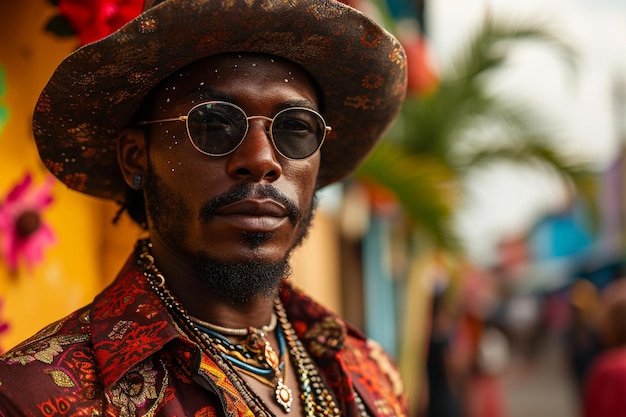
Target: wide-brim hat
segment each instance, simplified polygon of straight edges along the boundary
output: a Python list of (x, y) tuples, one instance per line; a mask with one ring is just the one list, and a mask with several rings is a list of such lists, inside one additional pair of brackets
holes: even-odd
[(70, 55), (59, 65), (41, 94), (34, 112), (33, 129), (40, 156), (46, 167), (71, 189), (102, 198), (122, 200), (127, 189), (117, 162), (116, 141), (121, 131), (130, 125), (141, 102), (154, 87), (178, 69), (207, 56), (235, 52), (251, 52), (271, 54), (288, 59), (307, 70), (321, 87), (324, 104), (324, 118), (333, 129), (322, 148), (318, 188), (340, 180), (353, 171), (378, 141), (398, 113), (405, 95), (406, 83), (406, 57), (398, 41), (382, 27), (354, 8), (334, 0), (167, 0), (147, 3), (142, 14), (106, 38), (82, 47)]

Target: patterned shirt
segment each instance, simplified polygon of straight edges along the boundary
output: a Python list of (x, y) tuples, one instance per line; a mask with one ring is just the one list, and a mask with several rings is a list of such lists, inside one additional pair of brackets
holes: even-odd
[[(0, 357), (0, 416), (188, 416), (201, 417), (224, 416), (254, 416), (233, 383), (224, 373), (199, 347), (183, 333), (137, 266), (137, 259), (135, 254), (128, 261), (114, 282), (94, 298), (93, 303), (44, 328), (37, 334)], [(286, 284), (281, 289), (281, 295), (288, 317), (304, 346), (316, 363), (344, 416), (358, 417), (364, 404), (371, 416), (390, 417), (408, 416), (407, 403), (396, 368), (378, 345), (297, 290)]]

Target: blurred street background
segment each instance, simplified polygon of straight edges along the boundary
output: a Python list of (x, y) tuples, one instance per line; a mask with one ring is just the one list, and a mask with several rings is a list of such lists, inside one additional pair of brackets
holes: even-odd
[[(412, 417), (609, 417), (626, 415), (626, 395), (617, 395), (612, 412), (584, 413), (585, 407), (607, 411), (604, 393), (626, 375), (620, 366), (626, 340), (626, 272), (626, 0), (345, 0), (394, 32), (404, 47), (410, 64), (407, 100), (398, 120), (352, 179), (321, 191), (319, 211), (309, 240), (293, 257), (293, 280), (383, 345), (397, 360), (410, 398)], [(117, 227), (110, 223), (119, 207), (65, 189), (43, 167), (33, 143), (30, 122), (37, 96), (60, 61), (83, 43), (98, 40), (132, 18), (121, 11), (140, 8), (143, 0), (27, 0), (0, 3), (0, 350), (4, 352), (45, 325), (86, 304), (115, 276), (141, 232), (125, 218)]]

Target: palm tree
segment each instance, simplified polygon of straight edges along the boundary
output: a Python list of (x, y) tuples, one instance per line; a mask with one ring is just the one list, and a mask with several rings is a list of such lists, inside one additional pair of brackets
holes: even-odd
[(532, 109), (509, 98), (500, 97), (489, 90), (489, 81), (504, 65), (514, 44), (534, 42), (552, 49), (566, 65), (567, 70), (574, 74), (576, 55), (572, 48), (541, 24), (530, 22), (515, 23), (503, 22), (487, 17), (477, 33), (471, 37), (453, 61), (454, 65), (440, 73), (438, 86), (426, 97), (410, 94), (395, 125), (357, 172), (356, 179), (384, 187), (394, 193), (408, 219), (407, 239), (418, 244), (410, 244), (412, 261), (405, 280), (404, 327), (400, 363), (409, 392), (418, 392), (419, 380), (416, 376), (423, 356), (423, 344), (430, 311), (415, 298), (421, 296), (423, 302), (429, 295), (419, 291), (427, 258), (444, 253), (451, 271), (463, 262), (464, 251), (453, 225), (454, 216), (464, 201), (463, 183), (467, 174), (496, 161), (504, 161), (519, 166), (540, 167), (553, 171), (568, 185), (584, 191), (587, 177), (584, 163), (567, 159), (558, 152), (553, 135), (546, 129), (547, 123)]
[(456, 235), (450, 222), (463, 194), (460, 188), (463, 178), (470, 172), (498, 160), (534, 167), (538, 164), (547, 167), (564, 178), (578, 183), (585, 170), (584, 164), (564, 158), (556, 149), (553, 135), (545, 129), (546, 121), (524, 104), (489, 93), (489, 80), (505, 63), (514, 43), (537, 42), (552, 47), (568, 66), (570, 71), (575, 71), (575, 53), (572, 47), (537, 23), (502, 23), (488, 17), (477, 33), (472, 37), (454, 60), (454, 67), (444, 71), (440, 76), (439, 86), (427, 97), (409, 94), (398, 120), (381, 143), (368, 158), (357, 173), (358, 178), (372, 180), (393, 191), (407, 213), (421, 230), (423, 235), (440, 249), (457, 251), (461, 249)]

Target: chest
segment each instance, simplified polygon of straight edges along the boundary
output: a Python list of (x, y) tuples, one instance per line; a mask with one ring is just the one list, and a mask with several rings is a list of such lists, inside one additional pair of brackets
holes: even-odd
[[(208, 417), (226, 415), (256, 417), (262, 416), (275, 417), (297, 416), (310, 417), (327, 415), (328, 405), (320, 406), (320, 395), (326, 397), (338, 409), (332, 415), (350, 417), (361, 417), (378, 415), (367, 412), (363, 403), (355, 403), (346, 401), (334, 391), (326, 391), (323, 395), (319, 382), (306, 376), (304, 380), (299, 373), (297, 365), (290, 362), (285, 373), (285, 384), (291, 391), (292, 400), (289, 413), (276, 402), (276, 388), (263, 383), (256, 378), (243, 374), (236, 375), (225, 373), (223, 367), (203, 355), (198, 367), (191, 367), (178, 356), (168, 354), (158, 359), (153, 358), (139, 364), (125, 375), (105, 396), (108, 403), (108, 415), (149, 416), (179, 416), (187, 415)], [(308, 391), (301, 388), (309, 383)]]

